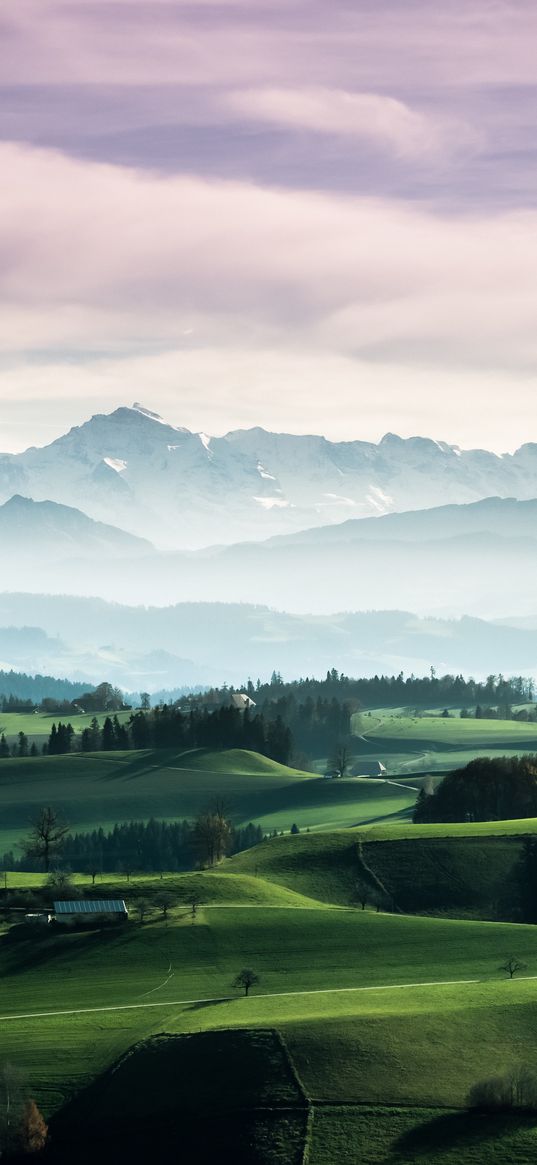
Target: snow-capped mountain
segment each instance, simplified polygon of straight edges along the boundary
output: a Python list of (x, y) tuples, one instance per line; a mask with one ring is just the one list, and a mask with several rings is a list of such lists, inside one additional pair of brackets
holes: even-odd
[(231, 432), (223, 437), (212, 437), (170, 425), (139, 404), (95, 417), (43, 448), (32, 448), (18, 455), (0, 455), (0, 503), (15, 494), (75, 506), (96, 520), (113, 524), (167, 548), (197, 548), (214, 543), (231, 543), (247, 539), (255, 540), (346, 520), (449, 503), (469, 503), (492, 495), (528, 499), (537, 496), (537, 444), (526, 444), (514, 454), (501, 456), (482, 450), (463, 451), (451, 445), (422, 438), (402, 439), (389, 433), (377, 444), (361, 441), (331, 442), (322, 437), (271, 433), (259, 428)]

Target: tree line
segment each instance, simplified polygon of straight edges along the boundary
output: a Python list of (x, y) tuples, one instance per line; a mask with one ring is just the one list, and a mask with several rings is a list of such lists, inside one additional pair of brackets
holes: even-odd
[(507, 677), (491, 674), (483, 682), (457, 674), (437, 675), (433, 667), (425, 677), (406, 676), (402, 671), (395, 675), (376, 675), (372, 677), (352, 678), (334, 668), (329, 670), (324, 678), (305, 677), (286, 682), (279, 672), (274, 671), (269, 682), (247, 680), (241, 688), (233, 689), (226, 686), (208, 689), (204, 692), (180, 697), (175, 702), (170, 694), (161, 697), (180, 704), (201, 704), (216, 705), (229, 701), (230, 692), (237, 690), (244, 691), (262, 708), (274, 701), (293, 697), (298, 704), (304, 704), (307, 698), (357, 702), (362, 709), (396, 706), (410, 707), (442, 707), (446, 704), (461, 707), (474, 707), (478, 704), (489, 706), (505, 703), (514, 704), (533, 702), (535, 692), (532, 680), (522, 676)]
[[(185, 711), (173, 706), (166, 705), (145, 712), (140, 710), (132, 714), (126, 722), (119, 720), (117, 713), (105, 718), (101, 727), (96, 717), (78, 734), (70, 722), (54, 722), (47, 740), (42, 747), (42, 754), (61, 755), (76, 751), (87, 752), (125, 750), (206, 748), (211, 749), (244, 749), (258, 752), (282, 764), (288, 764), (293, 750), (293, 736), (279, 715), (270, 720), (261, 713), (251, 713), (248, 709), (242, 711), (233, 707), (221, 707), (211, 712), (206, 708), (198, 708)], [(0, 738), (0, 759), (12, 756), (24, 757), (38, 754), (36, 743), (30, 744), (27, 735), (21, 731), (11, 749), (3, 734)]]
[(30, 675), (12, 670), (0, 670), (0, 711), (10, 711), (31, 710), (39, 705), (46, 698), (64, 701), (71, 701), (75, 700), (85, 693), (91, 685), (78, 681), (73, 681), (40, 674)]
[[(537, 712), (512, 713), (512, 705), (534, 701), (533, 681), (521, 676), (506, 679), (503, 675), (491, 675), (484, 681), (466, 679), (461, 675), (445, 675), (439, 678), (432, 667), (430, 674), (424, 677), (406, 676), (401, 672), (395, 676), (376, 676), (369, 678), (352, 678), (332, 668), (322, 680), (308, 677), (289, 682), (284, 681), (280, 673), (274, 672), (269, 683), (247, 681), (241, 690), (255, 702), (256, 709), (269, 717), (279, 717), (291, 732), (296, 749), (313, 756), (332, 751), (339, 742), (345, 741), (351, 736), (351, 716), (359, 710), (380, 707), (405, 707), (412, 709), (453, 706), (463, 709), (463, 715), (475, 714), (479, 719), (494, 708), (507, 709), (507, 718), (537, 719)], [(235, 689), (224, 686), (178, 698), (174, 706), (184, 710), (204, 708), (210, 710), (227, 705)]]
[(38, 813), (22, 846), (22, 855), (17, 855), (12, 851), (3, 854), (3, 869), (31, 872), (43, 870), (47, 873), (54, 867), (60, 866), (74, 873), (84, 873), (95, 877), (101, 872), (130, 874), (136, 872), (152, 873), (190, 870), (198, 866), (212, 866), (223, 858), (250, 848), (262, 841), (265, 835), (260, 827), (251, 823), (244, 826), (233, 826), (223, 802), (216, 800), (199, 813), (194, 821), (167, 822), (154, 819), (115, 824), (109, 831), (101, 829), (72, 833), (57, 811), (47, 806)]
[(419, 823), (432, 822), (472, 822), (520, 819), (537, 816), (537, 755), (527, 755), (520, 757), (481, 758), (473, 759), (469, 764), (446, 775), (433, 792), (420, 789), (414, 813), (414, 821)]

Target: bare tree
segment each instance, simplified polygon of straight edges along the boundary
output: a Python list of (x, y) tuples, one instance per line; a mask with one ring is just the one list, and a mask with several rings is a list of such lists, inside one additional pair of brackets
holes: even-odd
[(215, 799), (206, 810), (199, 814), (194, 825), (194, 840), (203, 865), (213, 866), (223, 857), (228, 847), (231, 837), (232, 827), (227, 815), (227, 807), (221, 799)]
[(527, 965), (519, 960), (514, 956), (509, 956), (505, 961), (498, 969), (506, 972), (509, 978), (513, 979), (516, 974), (526, 969)]
[(240, 988), (244, 989), (245, 996), (248, 996), (250, 989), (260, 982), (259, 978), (253, 970), (248, 968), (244, 968), (236, 976), (232, 984), (233, 988)]
[(471, 1088), (467, 1098), (468, 1107), (483, 1111), (492, 1111), (518, 1109), (537, 1111), (537, 1076), (532, 1069), (524, 1065), (519, 1065), (504, 1076), (489, 1078), (478, 1082)]
[(69, 827), (55, 810), (50, 807), (43, 807), (32, 822), (30, 832), (26, 840), (21, 844), (27, 857), (43, 862), (45, 872), (49, 873), (51, 860), (61, 854), (65, 839), (69, 831)]
[(351, 905), (360, 905), (362, 910), (365, 910), (372, 897), (372, 888), (365, 880), (360, 878), (355, 883), (351, 898)]
[(336, 748), (330, 763), (337, 774), (338, 778), (343, 778), (350, 762), (350, 755), (347, 747), (343, 744), (339, 744)]
[(191, 916), (193, 920), (196, 918), (198, 908), (201, 904), (201, 900), (198, 894), (192, 894), (188, 899), (188, 903), (191, 909)]
[(74, 885), (71, 872), (67, 870), (52, 870), (47, 877), (45, 885), (47, 889), (59, 899), (74, 898), (78, 897), (80, 893), (77, 886)]
[(167, 925), (169, 911), (176, 905), (176, 899), (172, 892), (163, 890), (155, 898), (155, 904), (161, 911), (163, 919)]
[(138, 915), (140, 925), (143, 925), (144, 919), (151, 910), (151, 903), (145, 898), (141, 897), (136, 900), (134, 907), (135, 911)]

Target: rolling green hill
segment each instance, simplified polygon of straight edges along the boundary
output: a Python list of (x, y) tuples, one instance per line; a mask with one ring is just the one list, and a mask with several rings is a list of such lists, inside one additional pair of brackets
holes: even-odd
[[(133, 1045), (157, 1032), (184, 1033), (278, 1029), (315, 1113), (313, 1148), (317, 1116), (322, 1114), (322, 1133), (315, 1149), (317, 1162), (331, 1165), (335, 1131), (323, 1125), (331, 1105), (346, 1104), (348, 1117), (357, 1117), (364, 1104), (459, 1107), (474, 1081), (489, 1073), (491, 1064), (506, 1067), (532, 1057), (537, 1035), (534, 980), (507, 981), (497, 967), (512, 948), (528, 965), (527, 975), (537, 975), (537, 930), (532, 927), (391, 916), (353, 910), (204, 906), (195, 922), (179, 909), (168, 926), (157, 920), (142, 925), (130, 921), (125, 931), (19, 934), (15, 930), (0, 937), (2, 1055), (28, 1072), (33, 1092), (48, 1115), (109, 1067)], [(230, 987), (238, 968), (249, 965), (257, 971), (261, 983), (247, 1000)], [(409, 1132), (432, 1119), (416, 1111), (403, 1127)], [(383, 1130), (382, 1144), (393, 1144), (395, 1131)], [(383, 1116), (374, 1108), (371, 1127)]]
[(386, 892), (385, 904), (403, 912), (444, 914), (455, 916), (510, 920), (517, 917), (519, 893), (518, 867), (522, 854), (524, 837), (535, 831), (535, 822), (521, 823), (487, 823), (488, 829), (480, 830), (473, 824), (452, 827), (436, 826), (429, 833), (414, 825), (377, 827), (273, 838), (230, 859), (222, 868), (237, 873), (254, 874), (282, 886), (295, 887), (304, 895), (323, 901), (349, 905), (358, 879)]
[[(328, 905), (329, 901), (346, 903), (359, 865), (359, 838), (371, 866), (381, 867), (377, 854), (400, 854), (390, 867), (425, 887), (423, 846), (450, 846), (457, 872), (484, 886), (492, 863), (505, 862), (504, 847), (520, 844), (516, 835), (367, 841), (369, 834), (345, 830), (274, 838), (206, 873), (100, 881), (95, 892), (126, 895), (132, 910), (126, 928), (64, 931), (13, 926), (0, 932), (0, 1026), (3, 1057), (28, 1074), (33, 1093), (48, 1117), (68, 1105), (52, 1124), (60, 1157), (62, 1120), (69, 1149), (69, 1120), (84, 1129), (84, 1104), (93, 1103), (93, 1125), (106, 1088), (111, 1103), (125, 1083), (134, 1100), (143, 1084), (146, 1042), (159, 1033), (192, 1037), (192, 1042), (160, 1046), (177, 1051), (187, 1083), (174, 1094), (175, 1075), (167, 1069), (166, 1102), (176, 1115), (190, 1094), (191, 1112), (201, 1102), (206, 1116), (220, 1112), (221, 1145), (235, 1145), (238, 1162), (253, 1138), (258, 1148), (258, 1165), (278, 1165), (299, 1159), (305, 1145), (314, 1165), (355, 1165), (356, 1158), (380, 1165), (410, 1165), (420, 1159), (450, 1165), (463, 1158), (476, 1165), (523, 1160), (533, 1144), (527, 1122), (494, 1118), (494, 1158), (481, 1120), (460, 1111), (470, 1086), (491, 1072), (533, 1060), (536, 1037), (537, 927), (386, 914)], [(247, 1000), (230, 985), (242, 966), (252, 966), (261, 981)], [(498, 967), (511, 952), (527, 966), (527, 979), (508, 981)], [(153, 898), (162, 888), (173, 891), (178, 901), (166, 924)], [(143, 926), (136, 920), (135, 901), (140, 893), (153, 900), (153, 908)], [(308, 1123), (303, 1106), (280, 1091), (300, 1080), (307, 1103)], [(235, 1084), (244, 1102), (238, 1133), (232, 1095)], [(499, 857), (487, 852), (480, 866), (474, 847), (499, 846)], [(193, 890), (202, 902), (194, 919), (187, 903)], [(115, 1131), (107, 1108), (102, 1115), (113, 1145)], [(117, 1061), (125, 1066), (112, 1082), (106, 1074)], [(37, 876), (10, 875), (28, 886)], [(410, 847), (407, 866), (401, 861), (401, 846)], [(141, 1058), (126, 1053), (141, 1041)], [(213, 1070), (220, 1089), (210, 1091)], [(197, 1156), (203, 1162), (205, 1132)]]
[(363, 759), (382, 760), (391, 774), (403, 774), (415, 771), (439, 771), (462, 766), (478, 756), (520, 755), (537, 751), (537, 724), (507, 720), (461, 719), (455, 714), (448, 718), (427, 714), (412, 717), (401, 710), (376, 710), (373, 714), (356, 713), (352, 719), (352, 730), (355, 735), (351, 751)]
[(288, 831), (295, 822), (302, 828), (318, 829), (381, 820), (410, 812), (415, 801), (415, 790), (367, 780), (330, 781), (277, 764), (255, 753), (234, 750), (218, 753), (199, 750), (180, 753), (162, 751), (150, 752), (118, 752), (1, 760), (0, 765), (0, 851), (8, 851), (28, 830), (28, 821), (46, 803), (61, 811), (74, 830), (86, 830), (101, 826), (110, 828), (116, 822), (148, 819), (153, 816), (163, 820), (192, 819), (216, 795), (225, 801), (230, 816), (236, 825), (253, 821), (269, 832), (275, 829)]

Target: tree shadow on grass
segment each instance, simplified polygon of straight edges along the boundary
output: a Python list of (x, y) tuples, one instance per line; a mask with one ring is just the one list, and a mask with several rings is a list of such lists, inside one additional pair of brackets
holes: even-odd
[(173, 762), (180, 758), (181, 754), (174, 750), (163, 749), (156, 752), (152, 750), (146, 751), (141, 755), (136, 753), (131, 759), (118, 759), (112, 771), (108, 770), (97, 776), (97, 780), (102, 783), (111, 783), (117, 781), (133, 780), (150, 772), (173, 767)]
[(221, 1003), (228, 1002), (233, 998), (230, 996), (222, 996), (222, 997), (209, 1000), (199, 1001), (184, 1006), (183, 1011), (199, 1011), (213, 1007)]
[(537, 1117), (521, 1113), (481, 1113), (465, 1111), (443, 1114), (406, 1132), (399, 1138), (394, 1146), (395, 1151), (422, 1155), (425, 1160), (439, 1149), (458, 1148), (462, 1161), (465, 1148), (469, 1149), (476, 1143), (491, 1140), (496, 1140), (506, 1135), (515, 1133), (521, 1130), (535, 1128), (537, 1124)]
[[(4, 938), (4, 951), (6, 958), (6, 971), (10, 974), (47, 965), (57, 960), (71, 959), (75, 961), (81, 952), (85, 954), (94, 950), (113, 945), (123, 945), (133, 940), (135, 936), (131, 931), (121, 927), (84, 928), (83, 932), (71, 930), (64, 932), (55, 928), (52, 934), (48, 928), (42, 932), (36, 927), (32, 928), (32, 933), (28, 934), (27, 927), (14, 927)], [(75, 937), (83, 940), (73, 945), (72, 941)]]

